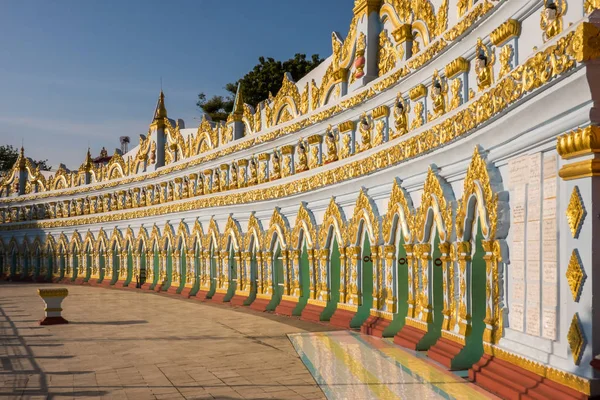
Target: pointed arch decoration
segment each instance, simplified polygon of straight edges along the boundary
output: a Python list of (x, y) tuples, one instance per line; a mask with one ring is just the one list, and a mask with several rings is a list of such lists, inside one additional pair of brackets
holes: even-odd
[(149, 249), (148, 244), (149, 246), (150, 239), (146, 229), (143, 225), (139, 228), (136, 241), (136, 248), (135, 246), (136, 251), (142, 251), (142, 247), (146, 251), (150, 250)]
[(286, 218), (281, 214), (279, 208), (275, 208), (272, 215), (269, 225), (269, 229), (267, 231), (264, 235), (263, 240), (263, 249), (266, 251), (270, 251), (274, 236), (276, 236), (279, 241), (282, 250), (287, 249), (289, 240), (289, 225)]
[(167, 243), (173, 250), (173, 248), (175, 244), (175, 234), (173, 229), (170, 223), (167, 221), (163, 229), (163, 233), (160, 242), (160, 248), (163, 252), (167, 250)]
[(119, 252), (122, 250), (123, 246), (123, 237), (120, 231), (117, 227), (114, 227), (111, 236), (109, 243), (109, 249), (112, 251), (116, 244), (117, 248), (116, 251)]
[(115, 150), (115, 152), (108, 163), (106, 167), (107, 174), (106, 175), (107, 179), (109, 180), (121, 178), (127, 176), (129, 171), (125, 162), (122, 156)]
[(427, 220), (431, 209), (433, 213), (433, 220), (438, 230), (441, 242), (449, 242), (452, 229), (452, 212), (451, 203), (446, 199), (453, 199), (453, 195), (450, 190), (445, 190), (445, 183), (430, 166), (425, 182), (421, 202), (415, 216), (412, 230), (415, 235), (420, 228), (419, 236), (414, 238), (420, 242), (427, 241), (426, 235), (428, 227)]
[(384, 21), (388, 19), (391, 21), (394, 31), (399, 30), (402, 26), (411, 25), (421, 36), (425, 46), (439, 36), (447, 29), (448, 21), (448, 0), (443, 0), (436, 13), (433, 5), (430, 0), (414, 0), (410, 2), (402, 0), (384, 0), (379, 13), (381, 20)]
[(221, 245), (221, 250), (227, 250), (230, 239), (232, 240), (232, 244), (235, 251), (239, 251), (243, 246), (243, 239), (240, 230), (238, 222), (230, 215), (227, 221), (222, 238)]
[(197, 244), (200, 249), (204, 248), (203, 247), (203, 243), (204, 237), (203, 229), (201, 223), (196, 219), (193, 227), (192, 232), (189, 238), (190, 242), (189, 245), (189, 249), (194, 251)]
[(69, 242), (65, 234), (63, 233), (61, 233), (59, 237), (57, 250), (60, 252), (62, 249), (67, 255), (69, 249), (68, 242)]
[(89, 230), (88, 230), (84, 239), (83, 244), (82, 251), (85, 253), (89, 251), (91, 254), (94, 250), (94, 247), (95, 241), (93, 233)]
[[(32, 254), (34, 254), (35, 255), (37, 251), (39, 251), (41, 255), (42, 250), (43, 252), (43, 243), (39, 236), (36, 236), (33, 241), (31, 251), (32, 249)], [(2, 253), (3, 246), (0, 243), (0, 253)]]
[(285, 72), (281, 88), (270, 105), (266, 104), (266, 111), (270, 126), (274, 126), (280, 123), (286, 122), (302, 114), (302, 99), (299, 90), (290, 73)]
[(95, 252), (100, 254), (100, 251), (106, 252), (108, 248), (108, 246), (109, 240), (107, 235), (103, 228), (101, 228), (98, 234), (98, 236), (96, 242)]
[(161, 235), (159, 229), (156, 224), (154, 224), (150, 235), (150, 247), (147, 249), (153, 251), (156, 249), (160, 250), (161, 242)]
[(190, 241), (190, 237), (189, 230), (188, 226), (182, 218), (178, 226), (174, 248), (180, 249), (180, 245), (183, 250), (187, 252), (191, 248), (189, 247)]
[(218, 127), (214, 128), (209, 120), (203, 114), (202, 120), (195, 135), (192, 140), (192, 145), (194, 154), (199, 154), (213, 149), (218, 146)]
[(25, 256), (29, 256), (31, 248), (31, 247), (28, 235), (26, 233), (22, 240), (21, 249), (21, 254)]
[(15, 237), (14, 236), (10, 239), (8, 247), (8, 253), (11, 254), (15, 254), (13, 253), (20, 254), (21, 250), (19, 245)]
[(74, 249), (75, 245), (77, 248), (81, 253), (82, 249), (82, 241), (81, 236), (77, 230), (75, 230), (72, 235), (69, 244), (69, 253), (71, 254), (75, 254)]
[(333, 231), (339, 246), (344, 247), (346, 246), (346, 225), (345, 216), (340, 206), (336, 203), (334, 198), (332, 196), (328, 207), (324, 215), (323, 220), (318, 232), (319, 240), (319, 247), (324, 250), (327, 246), (328, 237), (330, 229), (333, 225)]
[(248, 225), (244, 239), (244, 249), (247, 251), (251, 251), (251, 245), (254, 244), (258, 251), (264, 250), (261, 247), (263, 240), (263, 230), (259, 220), (255, 216), (253, 212), (249, 219)]
[(386, 244), (394, 244), (399, 239), (395, 237), (394, 221), (397, 217), (398, 224), (401, 228), (402, 234), (406, 243), (410, 243), (412, 239), (412, 234), (411, 227), (414, 214), (414, 209), (410, 195), (402, 188), (400, 180), (396, 178), (394, 181), (388, 205), (388, 209), (383, 219), (382, 228), (383, 239)]
[(301, 250), (300, 236), (301, 232), (307, 243), (307, 248), (312, 249), (316, 248), (317, 232), (317, 226), (312, 212), (306, 207), (306, 203), (302, 202), (300, 206), (296, 218), (295, 225), (290, 236), (290, 247)]
[(361, 246), (359, 234), (361, 233), (359, 230), (361, 221), (364, 221), (364, 227), (370, 239), (371, 245), (377, 245), (379, 241), (379, 235), (380, 223), (379, 223), (377, 207), (366, 194), (365, 190), (361, 188), (357, 199), (352, 218), (349, 223), (348, 230), (348, 240), (357, 245)]
[(123, 240), (123, 245), (124, 249), (128, 249), (132, 251), (134, 251), (136, 242), (134, 233), (132, 228), (128, 226), (124, 237)]
[(211, 243), (215, 244), (214, 245), (214, 251), (217, 252), (219, 251), (220, 237), (219, 229), (214, 217), (211, 217), (207, 233), (204, 238), (204, 248), (209, 251)]
[(51, 233), (46, 236), (44, 243), (44, 251), (48, 254), (53, 254), (56, 250), (57, 252), (57, 246), (56, 241)]
[(457, 237), (463, 240), (469, 240), (466, 236), (469, 232), (467, 226), (469, 219), (469, 206), (472, 201), (476, 201), (477, 209), (477, 216), (484, 235), (486, 239), (491, 240), (496, 239), (498, 225), (499, 203), (499, 199), (497, 191), (492, 186), (490, 178), (490, 171), (486, 162), (481, 155), (476, 147), (469, 166), (467, 172), (464, 182), (463, 194), (458, 203), (455, 227), (456, 227)]

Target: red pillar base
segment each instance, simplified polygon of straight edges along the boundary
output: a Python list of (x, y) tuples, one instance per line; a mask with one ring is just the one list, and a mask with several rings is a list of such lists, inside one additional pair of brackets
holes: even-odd
[(222, 303), (226, 302), (225, 299), (225, 298), (227, 294), (225, 293), (221, 293), (215, 292), (215, 293), (210, 300), (211, 302)]
[(103, 279), (102, 282), (99, 283), (98, 286), (105, 287), (111, 287), (111, 283), (112, 279)]
[(507, 362), (485, 354), (469, 371), (469, 379), (488, 391), (502, 398), (511, 400), (528, 399), (559, 399), (572, 400), (587, 399), (587, 396), (572, 389), (554, 382)]
[(39, 321), (39, 325), (53, 325), (64, 324), (68, 324), (68, 321), (62, 317), (46, 317)]
[(381, 338), (383, 337), (383, 331), (390, 325), (391, 321), (383, 318), (373, 316), (369, 316), (369, 318), (365, 321), (361, 327), (361, 331), (362, 333), (370, 335)]
[(109, 285), (112, 287), (120, 289), (125, 288), (124, 283), (125, 285), (125, 281), (123, 280), (119, 280), (115, 282), (114, 285)]
[(143, 290), (150, 290), (151, 286), (152, 286), (153, 282), (148, 282), (148, 281), (144, 283), (141, 288)]
[(199, 301), (205, 301), (209, 300), (207, 296), (208, 296), (209, 291), (205, 290), (199, 290), (196, 296), (190, 298), (192, 298)]
[(185, 298), (190, 298), (190, 293), (192, 290), (192, 288), (188, 287), (184, 287), (181, 292), (180, 295)]
[(299, 303), (293, 301), (285, 300), (282, 299), (279, 304), (275, 309), (275, 313), (279, 315), (290, 316), (290, 318), (293, 314), (293, 311)]
[(267, 299), (264, 299), (256, 298), (250, 306), (250, 308), (257, 311), (262, 312), (266, 311), (266, 309), (271, 300)]
[(346, 329), (350, 329), (350, 322), (354, 317), (356, 313), (355, 312), (341, 309), (337, 308), (335, 311), (330, 320), (330, 324), (333, 326)]
[(163, 286), (164, 288), (165, 283), (157, 283), (154, 288), (153, 290), (156, 292), (162, 292), (163, 290)]
[(460, 344), (450, 340), (443, 337), (440, 337), (434, 345), (427, 351), (427, 356), (433, 360), (441, 364), (447, 368), (451, 370), (465, 369), (464, 366), (453, 365), (452, 360), (460, 353), (464, 346)]
[(305, 321), (316, 322), (321, 322), (320, 317), (324, 309), (323, 307), (318, 305), (312, 304), (308, 303), (310, 304), (307, 304), (302, 312), (300, 319)]
[(177, 290), (178, 292), (179, 286), (176, 286), (172, 285), (167, 289), (167, 293), (171, 295), (178, 295)]
[(234, 295), (230, 301), (230, 305), (234, 307), (239, 307), (244, 306), (244, 301), (245, 303), (248, 298), (248, 296), (244, 295)]
[(394, 337), (394, 343), (404, 347), (412, 350), (416, 350), (419, 343), (426, 334), (426, 332), (408, 325), (405, 325)]
[(81, 277), (77, 278), (74, 282), (74, 284), (76, 284), (80, 285), (84, 283), (84, 279), (86, 278)]

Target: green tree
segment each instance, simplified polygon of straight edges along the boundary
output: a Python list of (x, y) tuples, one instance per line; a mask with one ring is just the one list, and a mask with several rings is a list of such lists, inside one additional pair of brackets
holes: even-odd
[[(19, 150), (11, 145), (4, 145), (0, 147), (0, 173), (8, 171), (13, 167), (18, 158), (19, 154)], [(49, 171), (52, 167), (47, 165), (48, 159), (34, 162), (42, 169), (40, 170)]]
[(225, 84), (225, 90), (231, 94), (225, 97), (216, 95), (208, 99), (204, 92), (199, 94), (197, 105), (204, 113), (210, 115), (213, 121), (223, 121), (227, 119), (228, 114), (232, 112), (238, 84), (241, 88), (244, 102), (255, 107), (262, 101), (268, 99), (269, 93), (276, 95), (281, 88), (285, 72), (289, 72), (296, 82), (319, 65), (324, 60), (317, 54), (312, 55), (308, 60), (305, 54), (297, 54), (292, 58), (283, 62), (270, 58), (260, 57), (256, 66), (237, 82)]

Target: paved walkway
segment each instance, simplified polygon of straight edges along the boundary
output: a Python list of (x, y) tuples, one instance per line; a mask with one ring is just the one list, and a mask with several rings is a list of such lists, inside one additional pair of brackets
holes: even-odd
[(402, 349), (389, 339), (380, 339), (370, 336), (348, 331), (303, 333), (289, 335), (291, 340), (307, 367), (315, 377), (330, 400), (350, 399), (355, 400), (369, 400), (373, 399), (390, 400), (413, 399), (425, 400), (450, 399), (479, 400), (498, 399), (466, 380), (432, 363), (426, 361), (417, 353)]
[(118, 399), (323, 399), (324, 395), (294, 349), (286, 334), (328, 330), (332, 328), (289, 318), (180, 299), (152, 293), (66, 285), (43, 285), (69, 288), (69, 295), (63, 303), (64, 316), (71, 324), (41, 327), (36, 322), (43, 317), (43, 304), (37, 293), (38, 284), (0, 284), (0, 398), (47, 399), (101, 398)]

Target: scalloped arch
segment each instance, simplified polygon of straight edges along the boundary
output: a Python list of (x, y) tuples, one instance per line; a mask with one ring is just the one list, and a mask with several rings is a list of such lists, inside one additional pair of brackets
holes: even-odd
[(68, 251), (68, 247), (69, 249), (68, 242), (69, 242), (68, 239), (64, 233), (61, 233), (58, 240), (57, 245), (58, 248), (56, 249), (59, 251), (63, 250), (66, 254)]
[(498, 194), (494, 192), (490, 180), (489, 166), (476, 147), (463, 184), (463, 194), (458, 203), (455, 226), (456, 228), (457, 236), (463, 240), (470, 240), (466, 237), (467, 231), (467, 224), (470, 220), (469, 215), (470, 204), (477, 208), (477, 216), (473, 215), (473, 218), (478, 217), (482, 232), (486, 239), (496, 239), (497, 226), (498, 206), (499, 201)]
[(161, 242), (161, 236), (160, 231), (157, 225), (155, 224), (154, 224), (151, 231), (149, 245), (151, 246), (149, 250), (150, 250), (154, 251), (155, 249), (160, 250)]
[(164, 227), (163, 229), (163, 233), (160, 242), (160, 247), (161, 251), (166, 251), (168, 246), (172, 249), (175, 243), (175, 234), (173, 228), (169, 223), (170, 222), (166, 222)]
[(219, 251), (220, 237), (219, 229), (214, 217), (211, 217), (209, 224), (209, 227), (207, 233), (204, 238), (204, 248), (208, 251), (211, 247), (211, 243), (213, 246), (213, 251)]
[(97, 237), (95, 251), (98, 252), (102, 251), (106, 252), (106, 251), (108, 247), (109, 240), (107, 235), (103, 228), (101, 228), (99, 232)]
[[(243, 246), (243, 239), (240, 230), (239, 225), (235, 219), (230, 215), (228, 219), (222, 236), (221, 247), (222, 250), (226, 250), (228, 248), (228, 244), (232, 244), (235, 251), (239, 251)], [(230, 241), (230, 238), (234, 240)]]
[(93, 233), (89, 229), (86, 233), (85, 239), (84, 239), (82, 248), (84, 252), (92, 252), (94, 251), (94, 247), (95, 241)]
[(45, 237), (44, 244), (44, 250), (46, 253), (51, 252), (55, 252), (56, 250), (56, 241), (51, 233)]
[(203, 246), (204, 235), (202, 226), (199, 220), (195, 220), (194, 224), (189, 240), (190, 240), (189, 247), (190, 250), (195, 250), (196, 246), (198, 246), (201, 250)]
[(74, 247), (77, 246), (77, 248), (80, 252), (82, 248), (82, 240), (81, 236), (78, 231), (74, 231), (71, 237), (69, 244), (69, 252), (73, 254)]
[(412, 224), (412, 218), (414, 218), (414, 208), (409, 194), (403, 189), (399, 180), (394, 178), (394, 183), (392, 189), (388, 205), (388, 209), (383, 219), (382, 230), (384, 242), (388, 244), (393, 244), (399, 239), (394, 236), (394, 222), (396, 218), (401, 227), (402, 234), (406, 243), (410, 243), (412, 238), (411, 226)]
[(441, 242), (448, 242), (451, 234), (452, 224), (452, 211), (450, 202), (447, 201), (443, 188), (443, 183), (442, 178), (435, 173), (432, 168), (429, 168), (425, 182), (420, 206), (416, 212), (412, 231), (416, 233), (416, 228), (421, 229), (421, 231), (416, 239), (422, 242), (426, 240), (425, 236), (429, 228), (428, 219), (430, 209), (433, 214), (433, 222), (437, 227)]
[(369, 236), (372, 245), (377, 244), (379, 240), (379, 224), (377, 208), (368, 196), (365, 191), (361, 188), (357, 199), (352, 218), (349, 224), (348, 235), (348, 240), (356, 245), (363, 245), (360, 242), (360, 236), (362, 236), (361, 225), (361, 221), (364, 221), (363, 230), (366, 226), (366, 231)]
[(150, 240), (146, 229), (144, 226), (140, 226), (140, 227), (138, 231), (136, 242), (136, 251), (142, 251), (142, 247), (146, 252), (148, 249), (148, 245)]
[(122, 234), (119, 229), (117, 227), (113, 228), (113, 229), (109, 243), (109, 249), (112, 251), (115, 247), (116, 244), (116, 250), (120, 252), (122, 250), (123, 246), (123, 238)]
[(303, 237), (307, 239), (307, 248), (312, 249), (316, 248), (317, 232), (317, 226), (312, 212), (307, 208), (305, 203), (301, 203), (296, 218), (295, 225), (291, 233), (290, 240), (290, 246), (297, 249), (301, 248), (300, 237), (301, 232), (303, 233)]
[(327, 243), (332, 225), (333, 227), (333, 231), (340, 247), (346, 247), (346, 225), (345, 216), (340, 206), (336, 203), (334, 198), (332, 197), (325, 213), (321, 224), (318, 231), (319, 241), (319, 247), (323, 249), (327, 248)]
[(259, 252), (263, 249), (261, 247), (263, 239), (263, 230), (259, 220), (252, 214), (249, 219), (246, 233), (244, 236), (244, 249), (247, 251), (251, 251), (251, 246), (253, 243)]
[(9, 240), (8, 251), (10, 253), (15, 253), (19, 254), (21, 250), (20, 251), (20, 247), (15, 237), (14, 236)]
[(263, 237), (263, 249), (268, 250), (266, 251), (272, 250), (272, 243), (274, 243), (274, 238), (279, 240), (280, 246), (282, 250), (286, 250), (288, 246), (289, 236), (289, 225), (286, 218), (280, 213), (279, 208), (275, 208), (273, 212), (272, 216), (270, 220), (269, 228)]
[(190, 237), (188, 225), (182, 219), (178, 226), (175, 243), (175, 248), (179, 249), (183, 248), (186, 252), (189, 248), (189, 241)]

